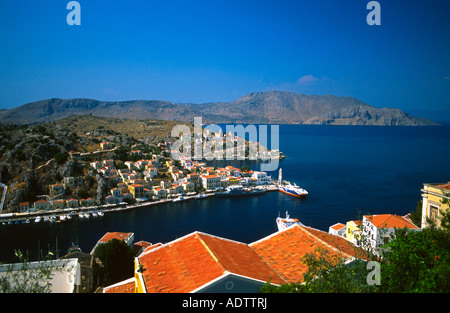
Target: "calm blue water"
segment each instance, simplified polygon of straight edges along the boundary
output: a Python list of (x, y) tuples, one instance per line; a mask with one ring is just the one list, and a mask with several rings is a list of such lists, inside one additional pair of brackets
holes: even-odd
[[(305, 224), (328, 232), (329, 226), (337, 222), (344, 222), (357, 218), (358, 212), (376, 214), (385, 213), (406, 214), (415, 209), (423, 182), (450, 182), (450, 127), (369, 127), (280, 125), (280, 148), (288, 157), (280, 162), (284, 179), (295, 182), (309, 191), (308, 199), (300, 199), (278, 192), (271, 192), (249, 198), (212, 198), (179, 203), (173, 203), (108, 214), (101, 218), (85, 220), (77, 222), (77, 232), (80, 246), (84, 252), (89, 252), (104, 233), (114, 231), (135, 232), (135, 241), (143, 239), (150, 242), (168, 242), (196, 230), (247, 243), (253, 242), (276, 231), (275, 219), (279, 213), (284, 216), (287, 209), (292, 217), (298, 218)], [(18, 248), (31, 250), (31, 258), (37, 255), (38, 245), (45, 251), (55, 248), (57, 239), (61, 254), (65, 254), (71, 243), (75, 223), (71, 221), (64, 224), (29, 224), (0, 226), (0, 260), (14, 261), (13, 251)], [(252, 169), (259, 170), (258, 162), (233, 161), (226, 163), (239, 167), (247, 164)], [(271, 175), (278, 178), (278, 170)]]

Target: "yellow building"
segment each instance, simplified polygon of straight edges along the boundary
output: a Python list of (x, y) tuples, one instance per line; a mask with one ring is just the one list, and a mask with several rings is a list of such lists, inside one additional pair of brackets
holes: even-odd
[(448, 212), (449, 208), (450, 196), (450, 182), (446, 183), (438, 184), (432, 184), (426, 183), (421, 191), (423, 200), (422, 203), (422, 215), (421, 228), (428, 226), (428, 221), (434, 222), (439, 229), (440, 225), (440, 219), (443, 212)]
[(144, 191), (145, 193), (144, 187), (143, 185), (137, 184), (128, 185), (128, 187), (129, 191), (135, 199), (144, 197)]
[(361, 221), (359, 220), (353, 220), (355, 221), (351, 221), (347, 222), (346, 227), (346, 231), (345, 238), (351, 242), (357, 245), (359, 245), (361, 230)]

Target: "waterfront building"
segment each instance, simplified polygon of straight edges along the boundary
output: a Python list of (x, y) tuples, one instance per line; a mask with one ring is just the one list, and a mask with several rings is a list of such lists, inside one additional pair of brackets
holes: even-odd
[(436, 227), (440, 228), (441, 224), (440, 220), (443, 212), (449, 212), (450, 194), (450, 182), (446, 183), (442, 183), (432, 184), (426, 183), (422, 189), (422, 214), (421, 227), (424, 228), (429, 226), (429, 220), (436, 225)]
[(153, 189), (153, 199), (156, 200), (164, 199), (168, 196), (167, 195), (166, 189), (154, 186)]
[(243, 243), (196, 231), (165, 244), (159, 243), (147, 247), (135, 260), (135, 277), (105, 288), (104, 293), (124, 292), (153, 293), (188, 293), (195, 292), (238, 293), (259, 292), (261, 287), (268, 282), (275, 285), (303, 282), (303, 275), (309, 270), (303, 261), (306, 255), (316, 252), (319, 248), (324, 250), (330, 256), (339, 256), (348, 262), (356, 258), (364, 258), (364, 251), (355, 247), (342, 237), (337, 237), (316, 229), (296, 224), (286, 229), (279, 231), (250, 244)]
[(34, 202), (35, 211), (46, 211), (51, 209), (51, 203), (45, 200), (38, 200)]
[(170, 187), (170, 194), (180, 194), (184, 192), (184, 189), (182, 185), (174, 184)]
[(105, 204), (109, 205), (114, 204), (116, 204), (116, 198), (114, 196), (110, 195), (109, 195), (105, 197)]
[(73, 198), (71, 198), (67, 200), (66, 203), (68, 208), (77, 208), (78, 206), (78, 200)]
[(52, 201), (52, 209), (54, 210), (59, 209), (63, 209), (64, 207), (64, 200), (56, 200)]
[(362, 244), (364, 249), (372, 249), (375, 254), (379, 255), (381, 246), (389, 242), (395, 232), (395, 229), (401, 229), (405, 228), (409, 230), (416, 231), (420, 230), (419, 227), (412, 223), (412, 221), (405, 217), (392, 214), (381, 214), (379, 215), (367, 215), (363, 216), (362, 227), (362, 234), (363, 240)]
[(23, 202), (19, 203), (19, 213), (24, 213), (29, 211), (30, 207), (30, 203), (28, 202)]
[(207, 190), (211, 190), (218, 187), (221, 187), (221, 181), (219, 176), (215, 175), (203, 175), (205, 176), (201, 176), (202, 182), (202, 186)]
[(94, 199), (92, 198), (87, 198), (85, 199), (80, 199), (79, 203), (81, 207), (95, 206), (94, 205), (96, 204)]
[(135, 199), (144, 197), (144, 186), (140, 184), (132, 184), (128, 186), (129, 191)]
[(257, 171), (253, 171), (251, 178), (252, 178), (252, 183), (254, 183), (257, 185), (271, 184), (272, 183), (272, 179), (271, 176), (267, 175), (267, 173), (265, 172)]

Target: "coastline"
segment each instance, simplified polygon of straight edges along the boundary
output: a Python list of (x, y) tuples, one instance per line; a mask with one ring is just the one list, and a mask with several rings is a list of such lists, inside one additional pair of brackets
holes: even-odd
[[(150, 200), (144, 201), (139, 201), (133, 204), (128, 204), (122, 203), (111, 205), (91, 206), (87, 207), (69, 208), (35, 212), (21, 213), (9, 213), (0, 215), (0, 222), (2, 226), (29, 223), (35, 223), (35, 219), (38, 217), (50, 217), (55, 216), (58, 223), (61, 222), (58, 218), (63, 215), (72, 214), (87, 213), (97, 211), (101, 211), (104, 213), (112, 213), (154, 206), (172, 202), (175, 198), (171, 199), (165, 199), (154, 201)], [(275, 184), (265, 185), (266, 191), (276, 191), (279, 189)], [(186, 202), (187, 201), (192, 199), (196, 200), (197, 192), (195, 195), (187, 196), (182, 195)], [(213, 191), (205, 192), (205, 197), (211, 197), (216, 195)]]

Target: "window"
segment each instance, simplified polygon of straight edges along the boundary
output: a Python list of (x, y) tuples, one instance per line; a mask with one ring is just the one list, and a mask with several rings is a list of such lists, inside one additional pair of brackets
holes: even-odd
[(430, 206), (430, 218), (432, 221), (437, 223), (438, 219), (439, 207), (431, 205)]

